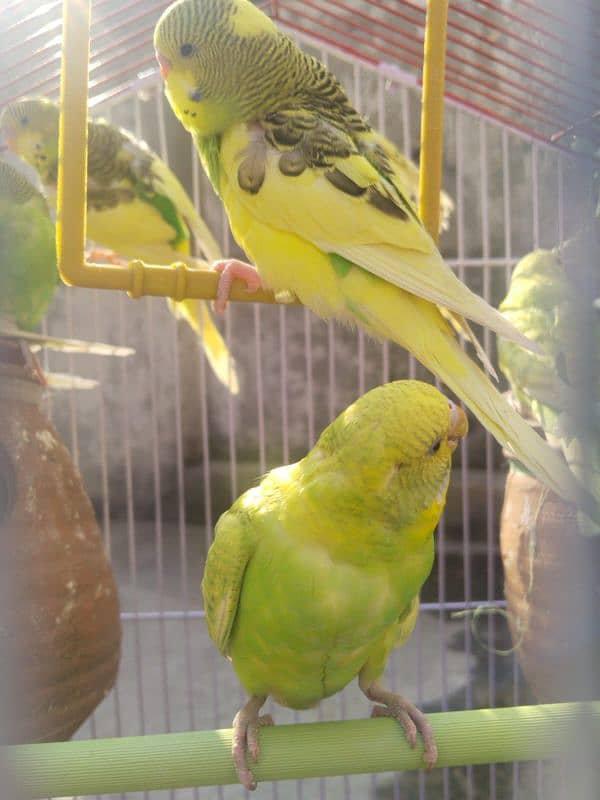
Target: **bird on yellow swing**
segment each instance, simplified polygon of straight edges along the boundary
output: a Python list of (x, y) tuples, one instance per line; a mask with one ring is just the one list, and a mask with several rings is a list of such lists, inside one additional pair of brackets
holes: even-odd
[(502, 315), (464, 285), (447, 266), (419, 218), (394, 157), (395, 148), (354, 109), (339, 81), (322, 63), (302, 50), (249, 0), (179, 0), (166, 9), (155, 27), (154, 44), (167, 96), (177, 117), (192, 135), (202, 163), (227, 212), (234, 236), (257, 267), (232, 259), (215, 263), (221, 277), (216, 307), (224, 308), (232, 281), (240, 277), (251, 290), (262, 284), (277, 292), (291, 292), (321, 317), (363, 327), (373, 337), (391, 340), (406, 348), (463, 400), (494, 437), (549, 487), (593, 516), (600, 514), (596, 503), (575, 478), (563, 458), (543, 441), (495, 388), (487, 376), (461, 348), (456, 331), (472, 342), (480, 359), (490, 371), (492, 367), (466, 320), (474, 321), (529, 349), (540, 349)]

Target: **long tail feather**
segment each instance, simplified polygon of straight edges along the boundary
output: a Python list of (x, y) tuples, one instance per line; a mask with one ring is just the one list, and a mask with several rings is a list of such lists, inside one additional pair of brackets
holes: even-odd
[(494, 387), (485, 375), (462, 350), (455, 339), (449, 337), (446, 341), (446, 354), (441, 342), (437, 342), (428, 354), (416, 354), (420, 361), (443, 381), (463, 401), (498, 442), (510, 451), (537, 477), (559, 495), (593, 515), (596, 504), (577, 480), (560, 454), (553, 450), (511, 406)]
[(439, 306), (439, 310), (452, 326), (457, 334), (472, 344), (479, 360), (497, 383), (498, 376), (487, 354), (468, 323), (466, 319), (462, 316)]
[(363, 322), (374, 334), (391, 339), (412, 352), (419, 361), (450, 388), (468, 407), (501, 445), (513, 453), (536, 477), (568, 502), (572, 502), (592, 519), (600, 522), (600, 508), (595, 500), (572, 473), (562, 455), (552, 449), (514, 409), (493, 385), (484, 373), (462, 349), (451, 328), (434, 305), (399, 291), (390, 292), (389, 285), (382, 284), (374, 291), (357, 282), (352, 289), (352, 297), (347, 296), (354, 311), (358, 308)]
[(235, 362), (229, 351), (225, 342), (214, 322), (206, 303), (192, 299), (179, 302), (169, 300), (169, 307), (174, 315), (185, 320), (192, 328), (201, 340), (203, 348), (210, 365), (218, 379), (236, 396), (239, 392), (239, 382)]

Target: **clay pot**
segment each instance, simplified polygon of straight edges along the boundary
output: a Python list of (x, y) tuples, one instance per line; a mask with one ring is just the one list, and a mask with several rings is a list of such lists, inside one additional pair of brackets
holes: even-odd
[(80, 475), (56, 431), (40, 407), (43, 392), (39, 379), (25, 366), (18, 344), (0, 340), (0, 673), (0, 682), (11, 685), (12, 720), (6, 737), (12, 742), (62, 740), (72, 735), (113, 686), (118, 670), (121, 640), (118, 595), (94, 513)]
[(597, 699), (600, 695), (600, 627), (597, 614), (597, 603), (600, 590), (599, 563), (600, 537), (586, 537), (579, 533), (575, 509), (543, 486), (539, 481), (512, 465), (507, 478), (500, 530), (500, 545), (505, 577), (505, 593), (512, 639), (524, 677), (540, 702), (554, 702), (584, 699)]

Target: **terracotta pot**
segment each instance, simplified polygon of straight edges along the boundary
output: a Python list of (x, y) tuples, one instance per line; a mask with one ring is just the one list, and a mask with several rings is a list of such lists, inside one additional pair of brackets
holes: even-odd
[(15, 742), (61, 740), (71, 736), (113, 686), (118, 671), (121, 637), (118, 595), (94, 513), (72, 458), (40, 406), (43, 391), (38, 378), (24, 365), (19, 346), (0, 339), (0, 596), (2, 618), (0, 628), (0, 682), (11, 685), (12, 722), (6, 737)]
[(575, 509), (546, 488), (533, 477), (511, 466), (507, 479), (501, 519), (500, 543), (505, 579), (505, 588), (512, 639), (521, 668), (530, 687), (541, 703), (600, 698), (600, 628), (597, 611), (600, 583), (599, 571), (600, 537), (586, 537), (579, 533)]

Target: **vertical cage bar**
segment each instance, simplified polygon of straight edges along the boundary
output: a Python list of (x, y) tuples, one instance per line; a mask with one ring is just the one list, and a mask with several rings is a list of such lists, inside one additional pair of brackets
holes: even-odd
[[(377, 128), (384, 136), (386, 133), (385, 93), (385, 81), (382, 75), (378, 72), (377, 77)], [(390, 342), (386, 339), (382, 344), (382, 383), (387, 383), (390, 379)]]
[(279, 305), (279, 328), (280, 350), (281, 375), (280, 382), (281, 404), (282, 426), (282, 462), (287, 465), (290, 461), (289, 426), (289, 411), (288, 392), (289, 370), (286, 341), (287, 343), (287, 310), (284, 304)]
[(261, 475), (265, 473), (266, 469), (266, 448), (265, 427), (264, 404), (264, 388), (262, 362), (261, 310), (260, 304), (254, 303), (253, 309), (255, 340), (255, 368), (257, 399), (257, 413), (258, 435), (259, 457), (259, 471)]
[[(482, 119), (479, 126), (480, 140), (480, 182), (482, 234), (483, 278), (483, 297), (488, 303), (492, 303), (491, 292), (490, 238), (489, 189), (488, 158), (488, 136), (487, 123)], [(486, 503), (486, 564), (487, 598), (490, 602), (494, 600), (495, 552), (495, 513), (493, 489), (494, 485), (493, 454), (494, 443), (490, 434), (486, 430), (485, 437)], [(487, 652), (488, 670), (488, 700), (491, 707), (495, 705), (495, 683), (496, 669), (494, 649), (495, 617), (490, 613), (487, 617), (487, 632), (488, 640), (491, 644)], [(496, 800), (496, 779), (495, 764), (489, 766), (490, 800)], [(487, 354), (491, 357), (491, 336), (489, 328), (484, 327), (484, 347)]]
[[(126, 499), (127, 534), (128, 546), (129, 576), (132, 590), (132, 603), (134, 612), (139, 612), (137, 557), (133, 485), (133, 472), (131, 439), (130, 435), (129, 380), (127, 369), (123, 359), (121, 359), (121, 379), (122, 439), (124, 450)], [(136, 685), (136, 692), (138, 704), (138, 715), (139, 732), (143, 735), (146, 731), (145, 707), (143, 693), (143, 674), (141, 652), (140, 629), (139, 621), (137, 619), (133, 624), (135, 669), (137, 678)], [(126, 329), (124, 303), (123, 295), (119, 293), (118, 301), (119, 307), (119, 337), (121, 341), (126, 341)]]
[[(401, 94), (401, 111), (403, 138), (403, 153), (407, 158), (411, 158), (412, 150), (412, 142), (410, 120), (410, 97), (408, 88), (403, 85), (400, 90)], [(408, 351), (408, 375), (411, 380), (416, 378), (417, 363), (413, 354)]]
[[(469, 491), (469, 445), (464, 437), (461, 441), (461, 508), (463, 526), (462, 549), (464, 580), (464, 601), (469, 604), (472, 599), (471, 552), (470, 502)], [(456, 111), (456, 209), (458, 268), (459, 278), (464, 282), (465, 274), (464, 264), (465, 256), (465, 225), (464, 152), (463, 112)], [(472, 655), (472, 636), (469, 621), (465, 616), (464, 626), (465, 644), (465, 705), (467, 709), (473, 708), (473, 690), (470, 666)], [(474, 795), (473, 768), (467, 765), (466, 769), (467, 785), (466, 790), (467, 800), (472, 800)]]
[[(360, 397), (365, 393), (365, 332), (361, 327), (357, 327), (357, 331), (358, 379), (358, 391)], [(355, 108), (362, 113), (363, 109), (361, 70), (360, 64), (355, 61), (353, 65), (352, 96)]]
[(306, 393), (307, 427), (308, 449), (312, 448), (315, 440), (315, 429), (314, 408), (313, 399), (314, 395), (313, 376), (312, 339), (311, 314), (308, 308), (304, 307), (304, 328), (305, 350), (305, 362), (307, 383), (306, 386)]
[[(173, 361), (174, 412), (176, 459), (178, 540), (179, 546), (179, 573), (181, 600), (184, 611), (189, 611), (189, 577), (188, 572), (187, 523), (185, 505), (185, 479), (183, 443), (181, 372), (179, 345), (179, 324), (175, 317), (169, 316)], [(185, 614), (182, 621), (183, 629), (185, 682), (188, 699), (187, 708), (188, 725), (193, 729), (196, 725), (196, 721), (192, 667), (190, 619)], [(154, 93), (154, 102), (158, 124), (159, 154), (163, 161), (169, 166), (169, 159), (163, 97), (158, 87)], [(194, 787), (193, 792), (194, 799), (199, 797), (198, 788)], [(198, 203), (194, 197), (194, 205), (198, 209)]]

